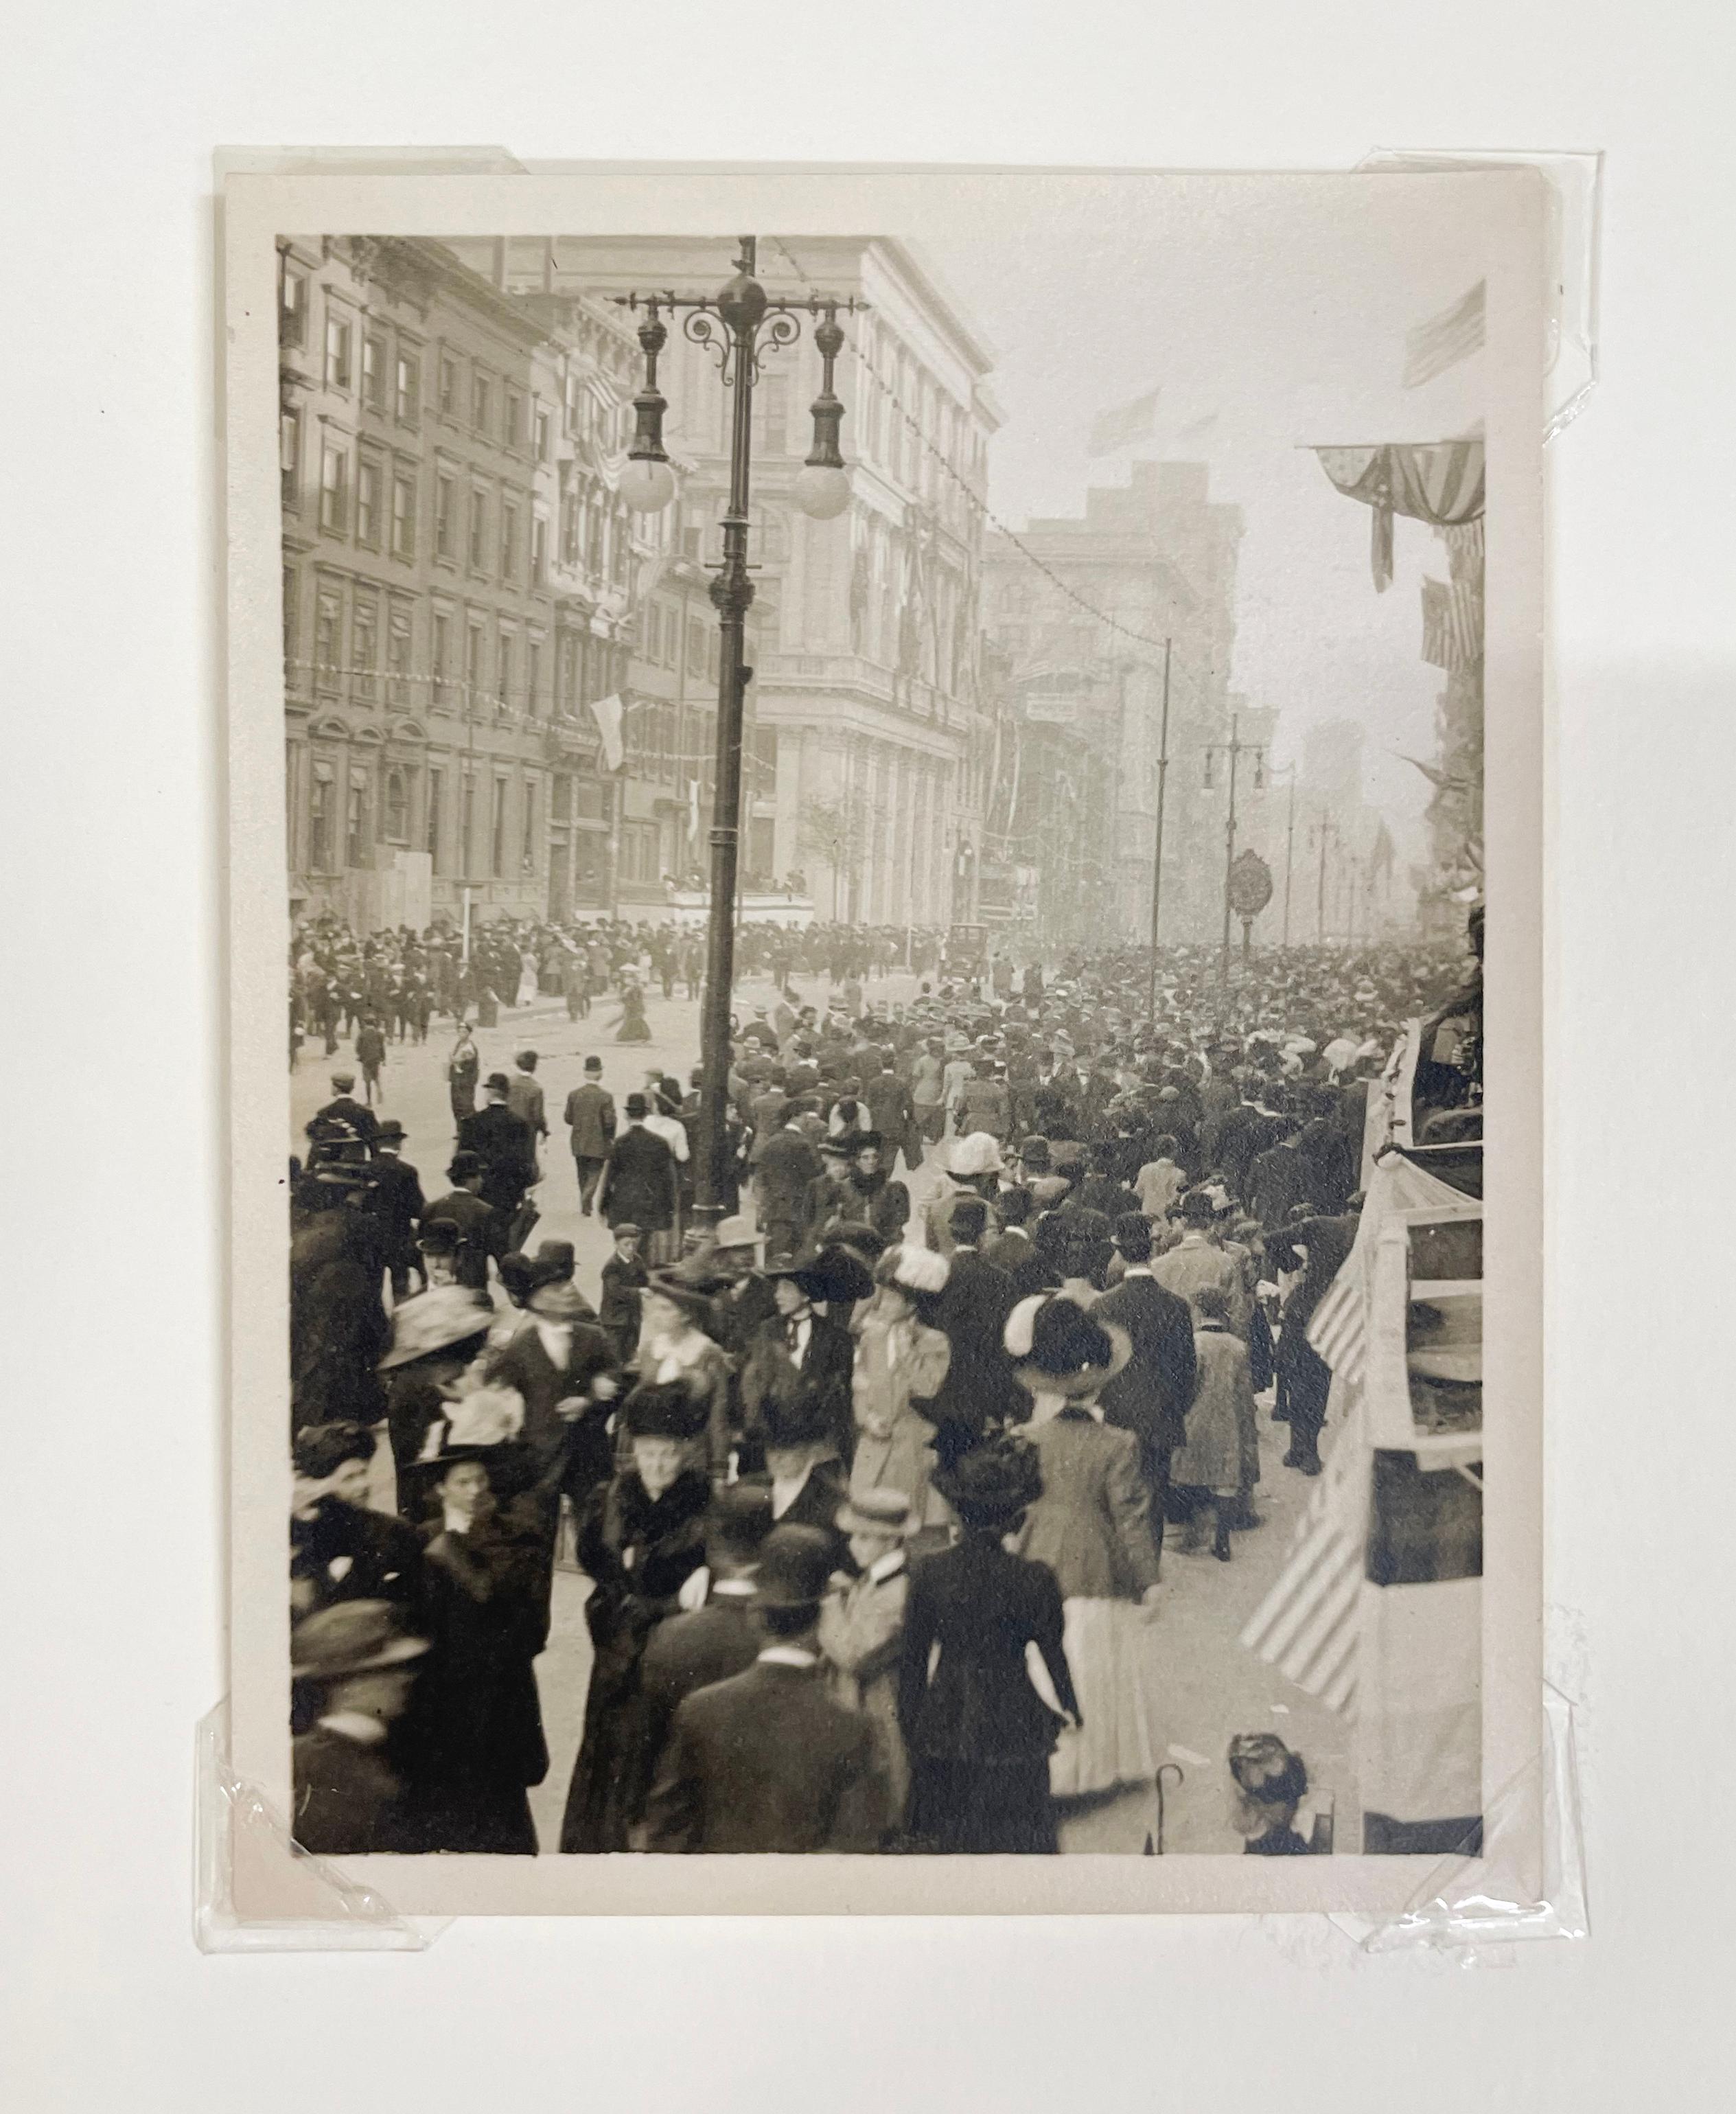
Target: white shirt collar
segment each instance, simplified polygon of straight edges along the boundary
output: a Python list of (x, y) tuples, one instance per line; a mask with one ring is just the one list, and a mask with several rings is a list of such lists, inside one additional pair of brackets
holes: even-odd
[(757, 1663), (786, 1666), (805, 1670), (811, 1668), (817, 1663), (819, 1655), (816, 1651), (790, 1645), (778, 1645), (766, 1647), (757, 1654)]
[(564, 1369), (570, 1357), (573, 1336), (573, 1325), (569, 1322), (553, 1321), (533, 1314), (532, 1321), (545, 1352), (553, 1363)]
[(797, 1477), (792, 1479), (772, 1479), (772, 1509), (774, 1520), (782, 1517), (796, 1500), (812, 1472), (814, 1464), (810, 1463)]
[(1124, 1271), (1124, 1279), (1137, 1275), (1150, 1278), (1154, 1274), (1149, 1263), (1132, 1263), (1127, 1265)]
[(889, 1551), (870, 1566), (866, 1576), (870, 1582), (879, 1583), (897, 1574), (905, 1565), (907, 1552), (902, 1546)]

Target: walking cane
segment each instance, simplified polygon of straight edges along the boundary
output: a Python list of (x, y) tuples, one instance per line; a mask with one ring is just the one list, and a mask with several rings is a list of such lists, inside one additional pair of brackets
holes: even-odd
[(1149, 1855), (1164, 1854), (1166, 1799), (1164, 1780), (1167, 1774), (1172, 1773), (1176, 1778), (1178, 1788), (1185, 1781), (1185, 1773), (1179, 1764), (1171, 1762), (1161, 1764), (1156, 1773), (1157, 1822), (1155, 1842), (1150, 1830), (1146, 1834), (1144, 1854)]

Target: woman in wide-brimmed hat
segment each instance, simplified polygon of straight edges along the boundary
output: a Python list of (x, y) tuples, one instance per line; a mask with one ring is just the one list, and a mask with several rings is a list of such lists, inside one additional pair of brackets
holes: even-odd
[(392, 1342), (379, 1368), (387, 1384), (387, 1429), (395, 1469), (398, 1511), (413, 1524), (421, 1521), (431, 1478), (424, 1462), (439, 1449), (439, 1429), (463, 1389), (462, 1376), (484, 1348), (496, 1314), (486, 1295), (459, 1284), (438, 1285), (401, 1303), (392, 1316)]
[(642, 1808), (651, 1759), (639, 1677), (644, 1646), (657, 1624), (677, 1611), (681, 1588), (704, 1562), (704, 1520), (711, 1493), (709, 1480), (691, 1464), (691, 1448), (704, 1432), (707, 1404), (679, 1379), (637, 1388), (622, 1406), (630, 1462), (593, 1495), (575, 1536), (578, 1560), (595, 1582), (585, 1612), (594, 1651), (582, 1742), (570, 1784), (563, 1823), (560, 1849), (569, 1853), (623, 1851)]
[(423, 1529), (423, 1600), (418, 1622), (431, 1647), (404, 1729), (409, 1829), (417, 1851), (535, 1855), (537, 1846), (527, 1790), (541, 1781), (549, 1766), (533, 1664), (546, 1634), (546, 1578), (540, 1515), (531, 1490), (537, 1464), (520, 1437), (523, 1403), (511, 1390), (477, 1386), (450, 1403), (437, 1451), (426, 1464), (436, 1515)]
[(1062, 1293), (1021, 1302), (1008, 1321), (1005, 1345), (1015, 1361), (1014, 1376), (1032, 1397), (1030, 1437), (1041, 1467), (1044, 1489), (1026, 1517), (1017, 1544), (1022, 1554), (1048, 1565), (1058, 1581), (1064, 1604), (1066, 1650), (1084, 1711), (1085, 1729), (1062, 1734), (1052, 1761), (1051, 1782), (1057, 1796), (1080, 1796), (1149, 1778), (1155, 1762), (1144, 1677), (1147, 1644), (1138, 1604), (1155, 1599), (1159, 1567), (1136, 1439), (1103, 1422), (1098, 1394), (1130, 1361), (1131, 1342), (1119, 1327), (1099, 1323)]
[(885, 1251), (874, 1268), (875, 1294), (853, 1323), (857, 1348), (851, 1385), (856, 1444), (849, 1475), (852, 1494), (891, 1488), (908, 1499), (918, 1530), (944, 1526), (948, 1509), (932, 1489), (935, 1425), (925, 1412), (946, 1380), (951, 1357), (949, 1340), (934, 1324), (936, 1304), (950, 1274), (947, 1260), (930, 1250), (898, 1244)]
[[(634, 1363), (639, 1384), (651, 1387), (679, 1383), (701, 1407), (701, 1421), (689, 1446), (688, 1463), (718, 1482), (728, 1473), (731, 1360), (710, 1333), (715, 1298), (729, 1282), (697, 1256), (673, 1269), (652, 1272), (641, 1293), (639, 1340)], [(617, 1462), (625, 1461), (627, 1434), (624, 1427), (618, 1431)]]
[[(1004, 1543), (1042, 1494), (1041, 1469), (1035, 1451), (1019, 1439), (998, 1438), (975, 1448), (937, 1474), (937, 1485), (956, 1511), (962, 1531), (956, 1544), (914, 1567), (906, 1607), (898, 1680), (898, 1718), (911, 1769), (911, 1847), (939, 1854), (1055, 1854), (1058, 1846), (1048, 1761), (1065, 1714), (1076, 1723), (1079, 1708), (1064, 1648), (1062, 1596), (1047, 1567), (1009, 1552)], [(1054, 1701), (1044, 1700), (1026, 1666), (1029, 1646), (1035, 1645)]]

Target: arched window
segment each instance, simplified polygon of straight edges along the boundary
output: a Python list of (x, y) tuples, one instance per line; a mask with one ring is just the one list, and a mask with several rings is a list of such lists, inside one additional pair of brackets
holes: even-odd
[(393, 842), (406, 842), (409, 833), (409, 805), (406, 779), (404, 771), (395, 767), (387, 773), (386, 785), (384, 835)]

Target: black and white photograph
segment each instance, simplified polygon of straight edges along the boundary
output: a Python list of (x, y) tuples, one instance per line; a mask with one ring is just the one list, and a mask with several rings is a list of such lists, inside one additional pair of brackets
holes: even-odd
[(231, 516), (237, 1050), (236, 1709), (294, 1844), (422, 1910), (485, 1906), (765, 1907), (817, 1856), (831, 1894), (885, 1910), (996, 1900), (1027, 1907), (1396, 1905), (1446, 1859), (1473, 1869), (1517, 1764), (1538, 1746), (1537, 1007), (1542, 211), (1528, 175), (832, 180), (787, 171), (724, 191), (693, 174), (635, 212), (631, 184), (567, 181), (568, 218), (378, 181), (373, 218), (309, 219), (319, 182), (232, 184)]

